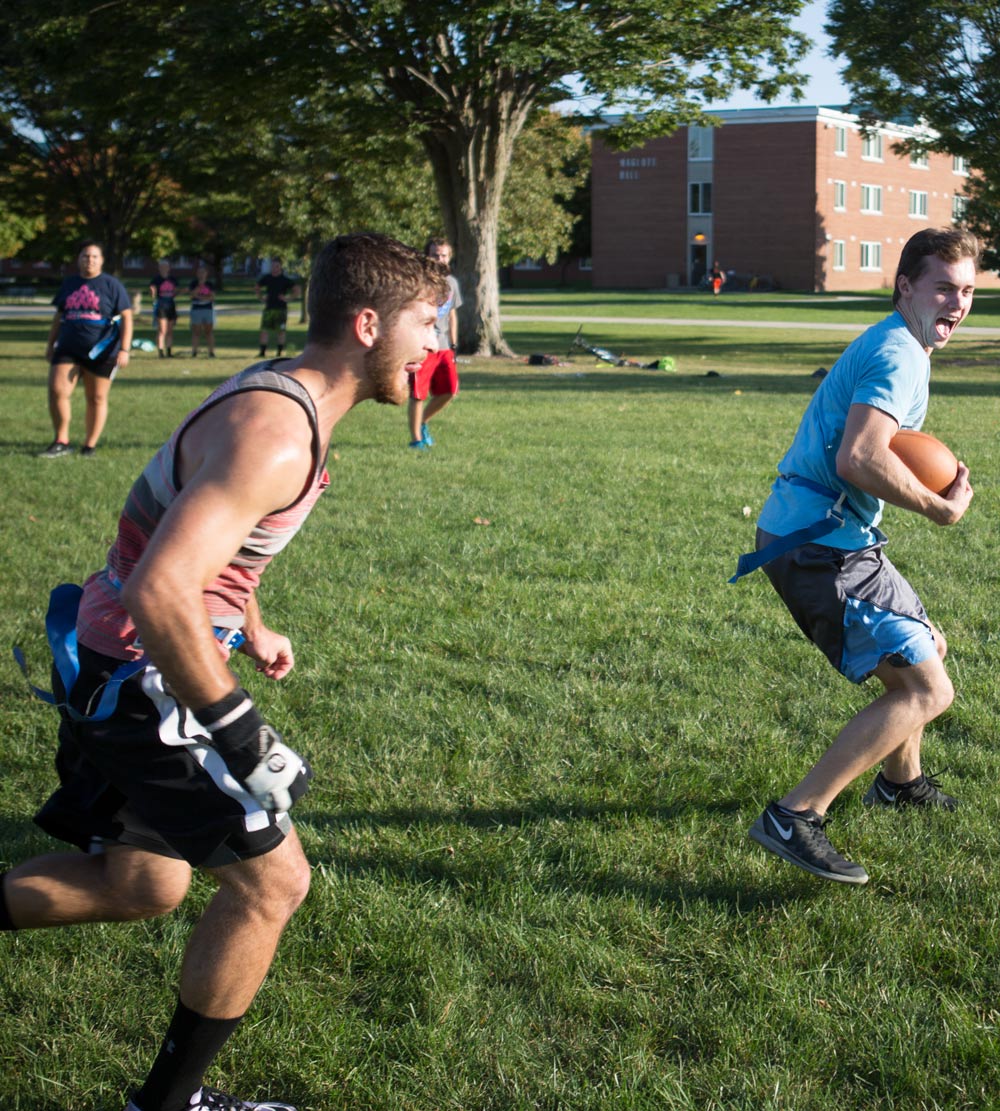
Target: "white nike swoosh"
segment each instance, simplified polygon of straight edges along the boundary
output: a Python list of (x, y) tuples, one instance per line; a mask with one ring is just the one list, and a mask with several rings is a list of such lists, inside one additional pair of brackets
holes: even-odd
[(896, 798), (896, 792), (889, 792), (883, 787), (881, 783), (876, 784), (878, 791), (885, 800), (889, 802), (894, 802)]
[(768, 816), (769, 816), (773, 825), (783, 840), (787, 841), (791, 839), (793, 831), (793, 828), (790, 826), (786, 828), (781, 825), (774, 816), (774, 815), (769, 812)]

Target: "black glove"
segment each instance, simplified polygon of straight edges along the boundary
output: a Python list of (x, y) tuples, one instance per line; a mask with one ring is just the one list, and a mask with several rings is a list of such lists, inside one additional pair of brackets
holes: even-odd
[(212, 746), (218, 751), (232, 772), (267, 810), (279, 812), (286, 811), (307, 792), (312, 773), (309, 763), (284, 743), (280, 734), (263, 721), (250, 696), (243, 688), (237, 687), (228, 696), (194, 713), (211, 735)]

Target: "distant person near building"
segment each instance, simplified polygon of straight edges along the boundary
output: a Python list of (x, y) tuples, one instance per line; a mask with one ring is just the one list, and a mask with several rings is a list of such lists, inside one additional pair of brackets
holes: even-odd
[(710, 286), (714, 296), (718, 296), (726, 280), (726, 276), (725, 272), (720, 266), (718, 260), (715, 260), (709, 272), (709, 278)]
[(289, 296), (295, 297), (299, 296), (300, 290), (295, 281), (284, 274), (281, 259), (273, 258), (270, 264), (270, 274), (258, 278), (255, 289), (258, 300), (264, 300), (264, 307), (261, 318), (260, 347), (259, 354), (264, 358), (271, 333), (276, 333), (277, 347), (277, 357), (282, 357), (284, 353)]
[[(428, 430), (429, 420), (449, 404), (457, 394), (459, 386), (454, 350), (458, 339), (457, 308), (463, 303), (457, 279), (448, 274), (449, 298), (438, 307), (437, 328), (438, 350), (429, 354), (419, 370), (411, 376), (409, 413), (410, 449), (425, 451), (433, 446), (434, 441)], [(445, 238), (431, 238), (425, 246), (425, 255), (450, 268), (453, 248)]]
[(93, 240), (82, 243), (77, 260), (80, 275), (64, 279), (53, 301), (56, 309), (46, 348), (46, 357), (49, 363), (48, 402), (54, 433), (54, 440), (40, 455), (44, 458), (57, 458), (70, 454), (71, 397), (78, 381), (83, 378), (86, 403), (85, 435), (80, 455), (93, 456), (106, 422), (111, 384), (117, 370), (128, 365), (133, 330), (131, 298), (118, 278), (103, 273), (103, 248)]
[(215, 307), (215, 284), (208, 277), (207, 266), (199, 265), (196, 270), (196, 277), (189, 282), (189, 289), (191, 297), (190, 319), (192, 338), (191, 357), (197, 357), (199, 348), (199, 338), (208, 349), (209, 357), (216, 357), (214, 339)]
[(157, 347), (160, 358), (172, 357), (172, 345), (174, 328), (177, 317), (176, 298), (180, 286), (171, 271), (171, 266), (168, 260), (161, 260), (158, 264), (158, 274), (152, 278), (149, 287), (153, 303), (153, 314), (157, 329)]

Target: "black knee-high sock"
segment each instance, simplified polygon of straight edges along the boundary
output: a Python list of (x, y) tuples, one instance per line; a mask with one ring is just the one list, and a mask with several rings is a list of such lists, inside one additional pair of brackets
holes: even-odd
[(13, 931), (17, 929), (12, 920), (3, 891), (5, 878), (8, 873), (4, 872), (0, 874), (0, 931)]
[(143, 1086), (132, 1099), (139, 1111), (182, 1111), (188, 1107), (191, 1096), (201, 1088), (203, 1074), (237, 1026), (241, 1019), (212, 1019), (194, 1012), (178, 1001), (177, 1007), (157, 1057)]

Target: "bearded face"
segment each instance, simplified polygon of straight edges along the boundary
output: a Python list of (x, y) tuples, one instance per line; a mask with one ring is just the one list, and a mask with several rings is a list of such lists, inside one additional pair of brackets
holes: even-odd
[(415, 301), (404, 307), (377, 338), (364, 355), (366, 375), (372, 387), (374, 399), (380, 403), (402, 405), (408, 398), (408, 374), (416, 372), (429, 352), (438, 348), (434, 328), (437, 315), (437, 306), (429, 302)]

